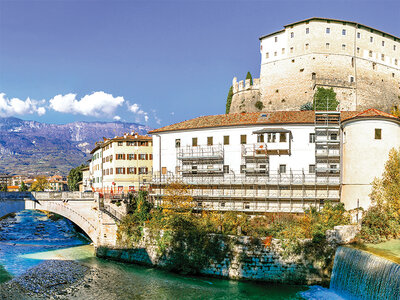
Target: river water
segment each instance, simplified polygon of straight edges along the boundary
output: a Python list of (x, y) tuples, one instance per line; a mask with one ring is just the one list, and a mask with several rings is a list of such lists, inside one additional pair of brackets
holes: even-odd
[(13, 218), (9, 218), (0, 222), (0, 283), (22, 274), (29, 268), (39, 264), (45, 260), (52, 259), (74, 260), (98, 269), (103, 273), (108, 275), (79, 294), (76, 298), (96, 299), (219, 299), (303, 299), (300, 293), (308, 290), (308, 287), (275, 285), (260, 283), (243, 282), (178, 275), (151, 268), (99, 259), (94, 256), (94, 250), (88, 240), (77, 234), (72, 223), (65, 219), (55, 221), (49, 220), (44, 213), (37, 211), (22, 211)]

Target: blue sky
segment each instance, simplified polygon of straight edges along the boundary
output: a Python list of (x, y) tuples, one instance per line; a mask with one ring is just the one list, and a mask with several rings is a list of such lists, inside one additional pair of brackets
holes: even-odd
[(52, 123), (65, 123), (79, 120), (92, 121), (96, 120), (107, 121), (118, 120), (146, 124), (155, 128), (203, 115), (224, 113), (227, 93), (234, 75), (243, 80), (248, 70), (255, 78), (259, 76), (260, 58), (258, 37), (282, 29), (285, 24), (314, 16), (356, 21), (400, 37), (400, 1), (328, 1), (324, 0), (314, 1), (122, 1), (62, 1), (58, 0), (44, 1), (0, 0), (0, 116), (15, 116), (20, 118)]

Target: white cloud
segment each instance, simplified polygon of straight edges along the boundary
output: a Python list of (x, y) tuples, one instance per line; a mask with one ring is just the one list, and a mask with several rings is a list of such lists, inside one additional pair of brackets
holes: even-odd
[(128, 110), (134, 113), (137, 113), (139, 109), (139, 105), (135, 103), (132, 105), (131, 106), (128, 102)]
[(117, 115), (112, 118), (116, 121), (120, 121), (121, 119), (121, 117)]
[(114, 113), (118, 106), (122, 105), (125, 101), (123, 97), (115, 97), (102, 91), (99, 91), (85, 96), (79, 100), (76, 98), (76, 94), (57, 95), (50, 100), (50, 108), (58, 112), (66, 113), (79, 114), (98, 117), (104, 114), (106, 115), (110, 115)]
[(5, 93), (0, 93), (0, 116), (5, 117), (14, 115), (18, 115), (31, 114), (36, 113), (41, 116), (41, 115), (45, 114), (46, 110), (44, 107), (38, 106), (43, 103), (43, 101), (39, 101), (28, 98), (24, 101), (20, 99), (16, 98), (8, 99)]
[(147, 114), (145, 114), (144, 118), (146, 123), (147, 121), (148, 123), (149, 118)]

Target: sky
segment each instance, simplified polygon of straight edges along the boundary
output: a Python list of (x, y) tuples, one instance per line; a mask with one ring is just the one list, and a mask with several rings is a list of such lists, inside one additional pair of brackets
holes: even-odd
[(257, 79), (260, 69), (259, 37), (281, 29), (287, 24), (311, 17), (324, 17), (358, 22), (400, 37), (400, 0), (385, 0), (367, 1), (363, 0), (275, 1), (194, 1), (158, 1), (32, 0), (0, 0), (0, 117), (12, 116), (27, 120), (59, 124), (77, 121), (115, 121), (136, 122), (156, 128), (204, 115), (224, 114), (226, 97), (233, 78), (244, 79), (248, 71)]

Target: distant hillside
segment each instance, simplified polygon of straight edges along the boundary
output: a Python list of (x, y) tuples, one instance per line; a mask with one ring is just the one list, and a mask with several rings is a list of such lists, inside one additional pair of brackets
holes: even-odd
[(112, 122), (75, 122), (61, 125), (41, 123), (34, 121), (26, 121), (16, 118), (11, 117), (9, 118), (0, 118), (0, 172), (5, 172), (13, 174), (21, 173), (25, 174), (48, 173), (54, 173), (58, 171), (66, 175), (71, 168), (85, 162), (90, 157), (89, 152), (93, 148), (96, 141), (100, 141), (104, 137), (110, 138), (124, 133), (134, 131), (144, 135), (151, 129), (147, 126), (134, 123)]

